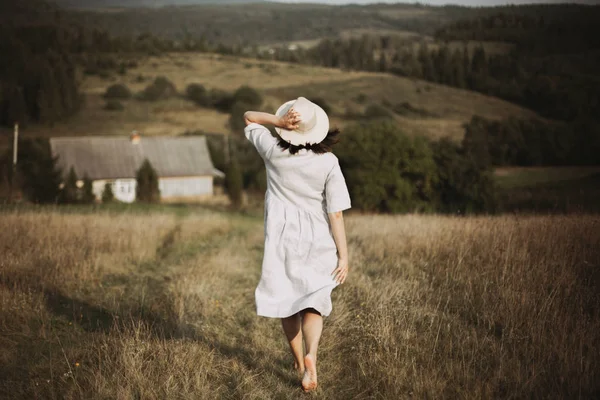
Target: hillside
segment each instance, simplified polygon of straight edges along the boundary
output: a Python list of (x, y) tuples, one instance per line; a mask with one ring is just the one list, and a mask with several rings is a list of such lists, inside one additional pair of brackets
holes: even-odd
[(176, 135), (188, 131), (200, 131), (218, 133), (229, 133), (227, 123), (229, 115), (210, 109), (200, 108), (185, 99), (178, 97), (156, 102), (124, 101), (125, 112), (104, 111), (105, 101), (102, 96), (109, 85), (123, 82), (134, 92), (139, 92), (157, 76), (164, 76), (173, 82), (181, 94), (189, 83), (201, 83), (207, 87), (232, 91), (245, 84), (259, 89), (266, 98), (264, 109), (272, 112), (283, 102), (302, 95), (323, 98), (332, 108), (332, 121), (339, 126), (352, 122), (370, 105), (376, 104), (390, 110), (402, 129), (411, 134), (421, 134), (434, 138), (449, 136), (459, 140), (463, 134), (462, 124), (476, 114), (493, 119), (511, 116), (536, 117), (535, 113), (504, 101), (473, 92), (381, 73), (351, 72), (335, 69), (207, 54), (194, 54), (178, 53), (160, 57), (151, 57), (140, 61), (138, 67), (129, 70), (126, 76), (116, 75), (106, 78), (87, 76), (81, 87), (87, 98), (83, 109), (67, 122), (55, 124), (52, 128), (33, 126), (25, 134), (42, 135), (124, 135), (135, 129), (147, 135)]
[(51, 0), (56, 4), (64, 8), (79, 9), (97, 9), (113, 7), (122, 8), (139, 8), (146, 7), (150, 8), (170, 6), (202, 5), (211, 4), (236, 4), (259, 3), (265, 0), (82, 0)]
[(141, 9), (126, 7), (70, 10), (68, 14), (85, 25), (106, 30), (111, 34), (117, 36), (135, 36), (147, 33), (163, 38), (180, 39), (189, 36), (230, 45), (251, 45), (283, 41), (315, 39), (335, 36), (341, 32), (352, 29), (399, 31), (407, 31), (430, 35), (446, 24), (469, 15), (474, 11), (466, 8), (454, 7), (445, 8), (403, 4), (360, 6), (355, 5), (337, 6), (320, 4), (284, 3), (265, 2), (242, 7), (228, 2), (224, 3), (215, 4), (146, 8)]

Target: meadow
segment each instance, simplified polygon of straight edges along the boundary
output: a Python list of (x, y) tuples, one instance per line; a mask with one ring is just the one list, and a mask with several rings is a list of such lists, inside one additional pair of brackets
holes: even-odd
[[(0, 216), (0, 398), (89, 399), (212, 399), (216, 398), (273, 399), (306, 398), (292, 369), (293, 361), (278, 320), (255, 316), (254, 290), (260, 275), (263, 232), (261, 213), (227, 213), (198, 208), (159, 207), (142, 209), (96, 208), (4, 208)], [(450, 217), (414, 215), (394, 216), (349, 214), (346, 219), (351, 262), (349, 280), (332, 292), (333, 312), (326, 319), (319, 354), (319, 387), (314, 397), (329, 399), (465, 398), (596, 398), (600, 393), (600, 273), (600, 218), (596, 215), (545, 216)]]

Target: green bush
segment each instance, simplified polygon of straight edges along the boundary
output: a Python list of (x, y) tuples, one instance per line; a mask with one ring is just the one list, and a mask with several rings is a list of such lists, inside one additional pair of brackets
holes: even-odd
[(261, 94), (256, 90), (248, 86), (242, 86), (237, 89), (233, 96), (233, 103), (240, 103), (248, 105), (250, 109), (259, 109), (263, 103), (263, 99)]
[(198, 105), (203, 107), (207, 107), (211, 106), (211, 99), (208, 92), (204, 86), (196, 83), (191, 83), (193, 84), (188, 85), (186, 89), (186, 97)]
[(173, 83), (165, 77), (161, 76), (156, 78), (153, 83), (148, 86), (138, 95), (138, 99), (146, 101), (155, 101), (169, 98), (177, 94), (177, 91)]
[(108, 100), (105, 105), (104, 109), (108, 111), (124, 111), (125, 108), (123, 104), (117, 100)]
[(137, 183), (136, 190), (136, 199), (138, 202), (151, 203), (158, 203), (160, 200), (160, 193), (158, 179), (158, 175), (148, 159), (145, 159), (141, 166), (136, 173), (136, 179)]
[(482, 168), (468, 156), (460, 146), (447, 139), (433, 143), (421, 136), (410, 137), (402, 133), (396, 124), (389, 121), (376, 121), (349, 126), (344, 134), (344, 138), (336, 150), (352, 198), (353, 206), (359, 209), (372, 212), (410, 212), (437, 211), (453, 213), (496, 212), (497, 207), (495, 182), (490, 169)]
[(214, 108), (222, 112), (230, 113), (230, 112), (235, 101), (232, 94), (223, 90), (217, 89), (212, 89), (209, 96), (210, 98), (210, 105)]
[(434, 189), (437, 177), (436, 167), (429, 144), (423, 137), (411, 138), (401, 132), (395, 124), (387, 121), (364, 123), (348, 127), (344, 134), (344, 139), (336, 150), (346, 179), (353, 203), (356, 208), (368, 211), (383, 212), (401, 212), (424, 211), (433, 209), (435, 196)]
[(364, 104), (368, 100), (368, 96), (367, 95), (363, 93), (359, 93), (355, 98), (354, 100), (358, 103), (360, 104)]
[(396, 114), (406, 116), (419, 116), (423, 117), (432, 116), (432, 114), (425, 109), (416, 107), (407, 102), (403, 102), (393, 106), (393, 110)]
[(437, 165), (438, 177), (435, 187), (437, 195), (437, 209), (443, 212), (465, 214), (477, 212), (494, 212), (498, 207), (495, 181), (491, 169), (480, 168), (472, 158), (466, 155), (461, 147), (449, 139), (445, 138), (432, 144), (434, 159)]
[(386, 108), (381, 105), (373, 103), (368, 106), (365, 110), (364, 114), (364, 118), (369, 119), (388, 119), (393, 118), (392, 112)]
[(104, 95), (104, 99), (127, 99), (131, 98), (132, 94), (129, 88), (125, 85), (121, 83), (117, 83), (119, 84), (114, 84), (108, 87)]

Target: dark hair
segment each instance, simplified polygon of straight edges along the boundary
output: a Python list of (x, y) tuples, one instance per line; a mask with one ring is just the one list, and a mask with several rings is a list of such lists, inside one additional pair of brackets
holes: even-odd
[(321, 154), (331, 152), (333, 145), (339, 142), (339, 138), (340, 130), (336, 128), (337, 129), (330, 130), (325, 138), (320, 142), (315, 144), (301, 145), (294, 145), (277, 136), (278, 140), (278, 146), (284, 150), (289, 150), (290, 154), (294, 155), (303, 149), (309, 150), (317, 154)]

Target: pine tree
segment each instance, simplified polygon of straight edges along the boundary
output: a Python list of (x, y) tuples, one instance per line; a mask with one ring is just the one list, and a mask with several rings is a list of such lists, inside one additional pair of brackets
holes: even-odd
[(140, 168), (136, 174), (137, 185), (136, 190), (136, 198), (138, 202), (153, 203), (158, 203), (160, 200), (160, 192), (158, 182), (158, 175), (148, 159), (145, 159)]
[(430, 81), (436, 81), (436, 73), (431, 54), (426, 43), (422, 42), (419, 49), (418, 59), (422, 67), (423, 78)]
[(452, 84), (457, 87), (462, 88), (466, 88), (466, 76), (463, 64), (462, 56), (459, 50), (455, 50), (452, 56), (451, 64), (452, 68)]
[(110, 203), (114, 201), (114, 194), (112, 188), (112, 184), (107, 182), (108, 183), (105, 183), (104, 189), (102, 193), (102, 203), (105, 204)]
[(82, 202), (85, 204), (92, 204), (95, 202), (96, 198), (95, 194), (93, 192), (93, 182), (86, 174), (83, 179), (83, 185)]
[(77, 174), (72, 166), (69, 171), (62, 190), (61, 197), (61, 202), (67, 204), (71, 204), (78, 203), (80, 199), (79, 190), (77, 185), (78, 179)]
[(8, 85), (3, 91), (3, 97), (0, 101), (0, 124), (7, 126), (12, 127), (15, 122), (18, 122), (22, 126), (27, 122), (27, 107), (22, 88), (15, 85)]
[(18, 153), (19, 162), (18, 167), (19, 175), (22, 179), (22, 190), (27, 199), (36, 203), (55, 203), (59, 198), (60, 191), (59, 187), (62, 180), (62, 172), (57, 166), (57, 157), (52, 157), (48, 140), (46, 139), (25, 139), (19, 142)]
[(231, 159), (226, 172), (226, 186), (227, 190), (231, 203), (234, 208), (239, 208), (242, 204), (243, 183), (243, 179), (239, 164), (236, 157), (232, 154)]

